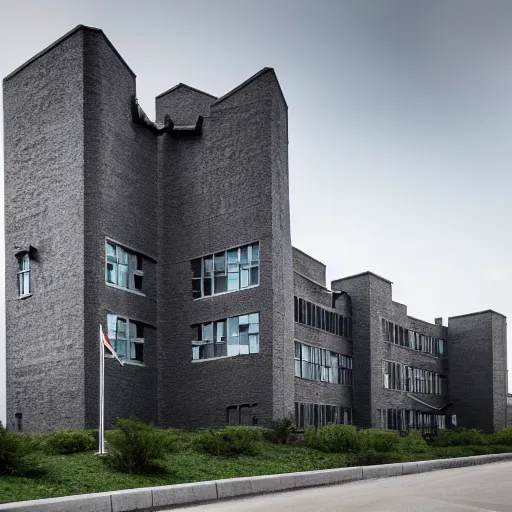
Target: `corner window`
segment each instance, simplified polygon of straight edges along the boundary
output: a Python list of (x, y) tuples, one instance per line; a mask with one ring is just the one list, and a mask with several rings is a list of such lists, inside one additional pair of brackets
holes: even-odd
[(18, 257), (18, 270), (17, 274), (18, 288), (18, 296), (21, 297), (27, 296), (31, 294), (30, 277), (30, 265), (29, 254), (25, 253)]
[(246, 288), (259, 285), (259, 244), (256, 243), (191, 260), (192, 280), (192, 294), (194, 299)]
[(194, 326), (197, 331), (196, 339), (192, 343), (192, 359), (196, 360), (239, 355), (259, 353), (259, 313), (253, 313), (245, 315), (205, 323)]
[(128, 361), (139, 363), (144, 363), (144, 325), (139, 322), (135, 322), (126, 318), (111, 314), (107, 315), (108, 336), (119, 358)]
[(124, 288), (141, 292), (142, 288), (143, 269), (142, 266), (142, 256), (126, 249), (110, 241), (106, 241), (106, 283)]

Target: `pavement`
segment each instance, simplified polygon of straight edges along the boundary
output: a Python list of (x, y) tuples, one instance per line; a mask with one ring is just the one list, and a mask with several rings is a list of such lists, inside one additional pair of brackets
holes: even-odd
[(177, 509), (181, 512), (307, 512), (359, 512), (453, 512), (472, 511), (512, 512), (512, 462), (497, 463), (373, 480), (366, 480), (339, 485), (319, 487), (257, 496)]

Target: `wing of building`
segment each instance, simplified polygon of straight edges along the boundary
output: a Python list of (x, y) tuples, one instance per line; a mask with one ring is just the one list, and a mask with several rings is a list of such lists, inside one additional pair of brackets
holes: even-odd
[(506, 426), (506, 318), (492, 310), (449, 319), (447, 328), (438, 320), (433, 324), (408, 317), (406, 306), (392, 301), (391, 282), (370, 272), (335, 280), (327, 288), (324, 265), (291, 246), (290, 232), (287, 105), (274, 71), (267, 67), (219, 99), (182, 83), (156, 97), (156, 121), (151, 121), (137, 102), (135, 75), (100, 29), (78, 26), (4, 79), (5, 199), (7, 344), (7, 423), (10, 428), (26, 431), (96, 427), (98, 420), (98, 328), (101, 323), (124, 365), (106, 360), (105, 406), (107, 427), (119, 418), (135, 416), (163, 427), (192, 428), (232, 425), (266, 425), (279, 417), (294, 416), (298, 426), (344, 423), (394, 429), (434, 429), (456, 424), (492, 431)]

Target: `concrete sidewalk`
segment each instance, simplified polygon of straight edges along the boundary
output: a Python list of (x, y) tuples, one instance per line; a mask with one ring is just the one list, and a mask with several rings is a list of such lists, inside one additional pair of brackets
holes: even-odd
[(372, 466), (355, 467), (284, 474), (239, 478), (126, 490), (13, 503), (0, 505), (0, 511), (33, 512), (127, 512), (160, 510), (181, 505), (190, 505), (244, 496), (345, 483), (363, 480), (421, 473), (442, 469), (459, 468), (503, 461), (512, 461), (512, 453), (449, 459), (434, 460)]

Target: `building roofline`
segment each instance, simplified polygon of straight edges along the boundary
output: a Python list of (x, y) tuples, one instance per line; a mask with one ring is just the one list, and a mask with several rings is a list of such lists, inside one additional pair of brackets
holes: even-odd
[(508, 318), (504, 315), (491, 309), (486, 310), (477, 312), (460, 315), (449, 317), (448, 316), (448, 320), (453, 319), (458, 319), (458, 318), (474, 316), (478, 315), (487, 314), (489, 313), (499, 315), (505, 319)]
[(317, 259), (313, 257), (301, 250), (293, 246), (292, 245), (292, 249), (311, 259), (320, 264), (324, 267), (326, 267), (326, 265), (324, 263)]
[[(431, 322), (418, 318), (408, 315), (407, 314), (407, 318), (412, 320), (424, 323), (429, 325), (436, 328), (437, 324)], [(443, 327), (445, 326), (440, 326)]]
[(155, 101), (156, 100), (178, 89), (179, 88), (185, 88), (197, 93), (213, 98), (215, 100), (217, 100), (217, 97), (215, 96), (200, 90), (187, 85), (183, 83), (179, 83), (171, 88), (155, 97)]
[(114, 53), (135, 79), (137, 77), (101, 29), (80, 24), (70, 31), (58, 39), (17, 68), (3, 79), (4, 83), (12, 78), (35, 61), (49, 52), (80, 30), (87, 30), (101, 34)]
[(265, 67), (236, 87), (227, 93), (216, 100), (212, 105), (217, 105), (234, 94), (247, 86), (252, 82), (260, 77), (266, 73), (270, 72), (273, 74), (278, 86), (279, 91), (286, 108), (289, 109), (283, 93), (275, 72), (273, 68)]
[(394, 284), (391, 281), (370, 271), (366, 271), (361, 273), (336, 279), (332, 280), (334, 281), (338, 281), (351, 279), (361, 277), (365, 275), (370, 275), (375, 277), (390, 284)]

